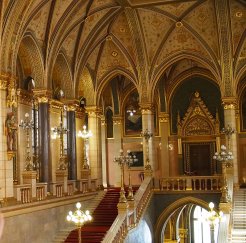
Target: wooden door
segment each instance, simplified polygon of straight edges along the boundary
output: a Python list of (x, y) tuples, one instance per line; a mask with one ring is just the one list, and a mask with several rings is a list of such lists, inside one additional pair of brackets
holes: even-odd
[(185, 144), (184, 163), (185, 172), (192, 175), (205, 176), (212, 175), (216, 172), (216, 168), (214, 168), (212, 157), (214, 152), (213, 143), (187, 143), (189, 144)]

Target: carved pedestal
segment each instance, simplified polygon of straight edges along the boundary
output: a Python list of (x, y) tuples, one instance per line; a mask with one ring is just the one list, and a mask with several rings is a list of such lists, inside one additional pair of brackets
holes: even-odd
[(84, 179), (88, 180), (88, 186), (90, 192), (91, 190), (91, 173), (90, 169), (82, 169), (81, 172), (81, 178)]
[(63, 190), (64, 194), (67, 194), (68, 177), (68, 174), (67, 170), (57, 170), (56, 173), (56, 181), (58, 182), (62, 182), (63, 184)]
[(36, 198), (36, 184), (37, 172), (35, 171), (25, 171), (22, 173), (23, 179), (23, 184), (31, 184), (31, 196), (32, 198)]

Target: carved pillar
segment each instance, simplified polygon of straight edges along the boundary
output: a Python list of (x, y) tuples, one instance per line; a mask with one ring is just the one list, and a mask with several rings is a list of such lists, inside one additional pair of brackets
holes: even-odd
[(0, 129), (0, 188), (1, 186), (0, 195), (0, 199), (4, 199), (5, 200), (9, 197), (13, 197), (13, 164), (9, 160), (13, 161), (12, 160), (12, 156), (11, 155), (8, 159), (7, 152), (7, 144), (6, 129), (5, 125), (7, 112), (6, 102), (7, 94), (7, 86), (9, 78), (9, 76), (4, 74), (0, 74), (0, 127), (3, 129)]
[(169, 171), (169, 146), (171, 151), (172, 149), (173, 151), (173, 144), (170, 144), (170, 147), (168, 142), (169, 130), (169, 114), (164, 112), (161, 112), (159, 115), (159, 128), (161, 139), (161, 152), (160, 150), (161, 157), (160, 161), (161, 171), (161, 177), (168, 177), (170, 172)]
[(72, 180), (76, 180), (77, 178), (77, 169), (76, 160), (77, 162), (76, 153), (76, 127), (75, 112), (76, 108), (75, 105), (68, 105), (67, 108), (67, 127), (69, 131), (68, 134), (68, 141), (67, 139), (68, 147), (67, 153), (68, 157), (68, 165), (69, 163), (68, 170), (68, 179)]
[[(113, 150), (111, 154), (109, 163), (111, 168), (109, 173), (110, 179), (111, 184), (113, 181), (113, 185), (116, 186), (120, 187), (121, 185), (121, 173), (118, 164), (113, 162), (115, 156), (118, 156), (120, 152), (120, 149), (123, 149), (122, 139), (123, 133), (122, 128), (123, 130), (123, 120), (122, 116), (118, 115), (114, 115), (116, 116), (113, 116), (113, 133), (114, 135)], [(114, 171), (114, 173), (111, 172)]]
[(101, 111), (98, 107), (94, 106), (88, 106), (87, 105), (86, 110), (88, 113), (88, 129), (91, 130), (92, 134), (93, 134), (91, 138), (89, 140), (89, 155), (91, 174), (91, 178), (93, 179), (97, 179), (97, 185), (102, 185), (102, 167), (101, 146), (101, 116), (100, 118)]
[(145, 163), (144, 166), (146, 166), (147, 146), (149, 147), (149, 153), (148, 151), (149, 160), (149, 164), (150, 164), (153, 171), (154, 171), (157, 169), (156, 160), (156, 151), (154, 145), (154, 140), (155, 135), (154, 126), (154, 120), (153, 105), (150, 103), (142, 103), (140, 104), (142, 116), (142, 130), (143, 132), (147, 130), (146, 129), (152, 133), (153, 133), (153, 137), (149, 139), (148, 144), (147, 143), (146, 139), (143, 138), (143, 145), (144, 163)]
[[(237, 129), (236, 128), (236, 115), (237, 99), (234, 97), (225, 97), (221, 99), (224, 107), (224, 113), (225, 127), (227, 127), (229, 125), (233, 128)], [(238, 149), (237, 133), (233, 133), (231, 136), (230, 141), (230, 148), (227, 149), (230, 149), (232, 152), (234, 157), (233, 162), (233, 179), (234, 185), (236, 185), (237, 186), (239, 182), (238, 175), (238, 154), (237, 147)]]
[(52, 181), (52, 171), (50, 155), (50, 131), (49, 116), (50, 118), (49, 110), (49, 106), (48, 102), (50, 97), (51, 97), (51, 92), (47, 90), (43, 89), (36, 89), (34, 90), (33, 90), (35, 97), (38, 101), (39, 119), (38, 123), (39, 125), (39, 155), (40, 177), (40, 182), (47, 182), (48, 184), (47, 190), (50, 191), (50, 184)]
[(106, 137), (107, 131), (107, 125), (105, 121), (105, 117), (102, 117), (101, 120), (101, 131), (102, 147), (102, 182), (104, 187), (107, 187), (107, 145), (106, 147), (107, 139), (107, 135)]

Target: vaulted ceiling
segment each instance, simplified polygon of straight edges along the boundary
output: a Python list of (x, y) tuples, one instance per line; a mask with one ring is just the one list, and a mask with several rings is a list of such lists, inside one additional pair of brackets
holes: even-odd
[[(223, 42), (227, 41), (231, 47), (229, 55), (233, 61), (232, 66), (234, 70), (232, 76), (235, 80), (234, 89), (245, 75), (246, 59), (246, 3), (242, 0), (190, 0), (184, 1), (156, 0), (33, 0), (1, 0), (1, 68), (2, 72), (9, 72), (19, 77), (19, 80), (32, 75), (39, 87), (53, 88), (60, 85), (67, 90), (67, 97), (75, 97), (79, 95), (87, 95), (91, 102), (95, 102), (96, 96), (105, 89), (105, 85), (118, 74), (126, 76), (125, 87), (130, 83), (134, 85), (143, 96), (148, 96), (147, 91), (153, 94), (157, 83), (160, 79), (164, 79), (166, 83), (166, 88), (169, 93), (182, 80), (197, 73), (217, 82), (218, 86), (223, 86), (223, 65), (222, 50)], [(221, 35), (226, 27), (229, 32), (230, 39), (222, 39)], [(221, 12), (229, 15), (221, 16)]]

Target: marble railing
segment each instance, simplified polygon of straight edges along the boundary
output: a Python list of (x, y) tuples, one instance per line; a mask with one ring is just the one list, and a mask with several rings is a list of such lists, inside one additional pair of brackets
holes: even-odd
[[(97, 181), (96, 179), (89, 181), (91, 180), (86, 179), (83, 179), (79, 180), (75, 180), (67, 181), (67, 185), (66, 183), (65, 185), (63, 181), (59, 182), (54, 182), (50, 184), (51, 192), (49, 196), (57, 197), (58, 198), (70, 196), (74, 195), (75, 193), (79, 194), (81, 193), (82, 194), (97, 190)], [(18, 204), (19, 203), (30, 203), (34, 201), (42, 201), (46, 199), (47, 199), (48, 195), (47, 188), (47, 183), (37, 183), (33, 185), (31, 184), (14, 185), (14, 196)], [(51, 199), (51, 197), (48, 198)]]
[[(115, 243), (119, 243), (123, 242), (125, 237), (130, 229), (136, 227), (148, 203), (151, 196), (153, 183), (152, 182), (152, 177), (146, 177), (137, 192), (134, 196), (134, 201), (130, 201), (124, 205), (121, 203), (118, 204), (119, 212), (114, 222), (108, 231), (103, 241), (101, 242), (105, 243), (110, 242)], [(125, 210), (121, 209), (125, 207)]]
[(160, 190), (163, 191), (186, 191), (190, 190), (195, 191), (219, 191), (222, 186), (223, 181), (221, 176), (182, 176), (178, 177), (169, 177), (160, 179)]

